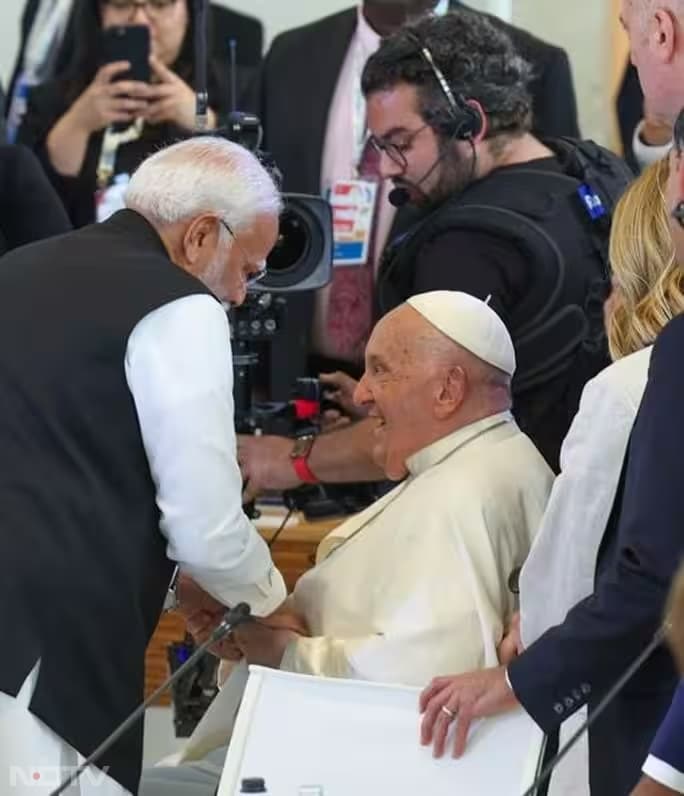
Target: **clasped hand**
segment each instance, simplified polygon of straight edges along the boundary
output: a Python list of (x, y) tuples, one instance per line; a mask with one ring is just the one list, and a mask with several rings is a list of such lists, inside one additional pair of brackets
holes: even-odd
[[(278, 668), (286, 648), (291, 641), (308, 634), (308, 628), (303, 617), (295, 611), (292, 600), (288, 599), (274, 612), (265, 618), (256, 618), (236, 628), (226, 638), (210, 647), (213, 654), (223, 659), (237, 661), (244, 657), (248, 663)], [(182, 574), (178, 583), (179, 611), (186, 619), (187, 628), (198, 644), (205, 642), (220, 622), (227, 610), (225, 606), (202, 590), (194, 580)]]

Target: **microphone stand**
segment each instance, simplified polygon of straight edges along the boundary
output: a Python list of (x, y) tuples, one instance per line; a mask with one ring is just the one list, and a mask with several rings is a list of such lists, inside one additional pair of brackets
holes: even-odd
[(558, 765), (613, 701), (646, 661), (664, 641), (666, 633), (666, 627), (660, 627), (653, 639), (599, 703), (587, 720), (544, 768), (535, 781), (525, 792), (522, 796), (535, 796), (538, 792), (539, 787), (545, 783)]
[(51, 792), (50, 796), (59, 796), (78, 780), (85, 770), (95, 762), (144, 715), (145, 710), (152, 704), (169, 688), (187, 672), (208, 651), (209, 647), (223, 639), (227, 635), (237, 626), (253, 620), (250, 611), (250, 607), (245, 603), (240, 603), (226, 613), (222, 620), (209, 637), (180, 667), (115, 729), (73, 773), (55, 790)]

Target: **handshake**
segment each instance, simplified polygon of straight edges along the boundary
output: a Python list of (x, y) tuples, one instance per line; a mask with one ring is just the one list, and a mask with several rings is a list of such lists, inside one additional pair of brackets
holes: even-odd
[[(296, 612), (292, 599), (288, 598), (278, 609), (267, 617), (257, 618), (236, 628), (224, 639), (211, 647), (211, 651), (216, 657), (236, 663), (243, 658), (250, 664), (279, 668), (287, 646), (301, 637), (310, 635), (304, 618)], [(226, 611), (226, 607), (206, 592), (194, 581), (186, 575), (180, 575), (177, 588), (179, 604), (177, 610), (186, 619), (187, 629), (198, 644), (204, 643), (221, 621)]]

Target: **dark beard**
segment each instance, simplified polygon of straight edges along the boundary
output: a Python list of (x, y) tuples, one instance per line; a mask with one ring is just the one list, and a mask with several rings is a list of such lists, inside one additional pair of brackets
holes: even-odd
[(469, 153), (465, 156), (461, 156), (456, 150), (453, 140), (440, 141), (440, 154), (442, 161), (438, 182), (427, 197), (428, 203), (431, 207), (438, 206), (447, 200), (463, 192), (474, 180), (476, 161), (476, 155), (474, 149), (470, 149)]

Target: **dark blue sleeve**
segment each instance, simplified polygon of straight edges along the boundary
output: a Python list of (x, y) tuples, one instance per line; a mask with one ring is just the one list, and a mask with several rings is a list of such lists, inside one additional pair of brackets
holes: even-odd
[(597, 581), (595, 592), (571, 611), (562, 625), (551, 629), (509, 666), (509, 678), (517, 697), (528, 712), (545, 731), (550, 732), (592, 697), (600, 697), (648, 644), (661, 623), (670, 585), (684, 551), (684, 494), (682, 489), (681, 466), (684, 449), (684, 319), (683, 315), (671, 323), (661, 335), (654, 348), (647, 387), (630, 442), (623, 501), (617, 529), (616, 551)]
[(650, 755), (666, 764), (684, 776), (684, 683), (682, 683), (677, 691), (671, 707), (659, 731), (651, 748)]

